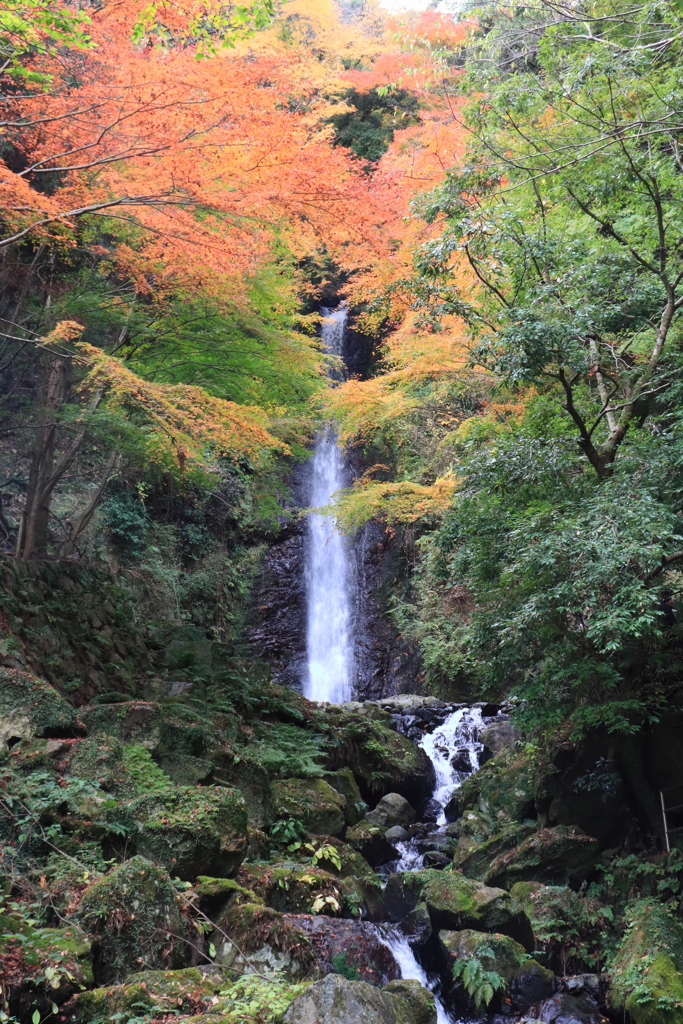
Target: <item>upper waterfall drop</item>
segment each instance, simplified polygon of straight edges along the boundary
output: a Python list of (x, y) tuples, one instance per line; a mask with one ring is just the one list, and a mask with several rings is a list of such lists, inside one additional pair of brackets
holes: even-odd
[[(341, 703), (352, 698), (353, 652), (351, 636), (352, 608), (351, 572), (346, 538), (336, 531), (332, 517), (312, 513), (308, 518), (306, 570), (307, 604), (307, 661), (304, 693), (311, 700)], [(310, 505), (315, 508), (329, 504), (332, 495), (346, 485), (346, 478), (343, 452), (339, 446), (336, 430), (329, 424), (317, 437), (311, 466)], [(340, 358), (342, 354), (347, 308), (323, 308), (322, 341), (327, 352)], [(330, 372), (331, 379), (342, 379), (343, 375), (334, 365)]]

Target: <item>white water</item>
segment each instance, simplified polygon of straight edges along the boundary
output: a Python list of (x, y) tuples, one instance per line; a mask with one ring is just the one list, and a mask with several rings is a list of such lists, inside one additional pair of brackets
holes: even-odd
[[(341, 703), (351, 698), (353, 672), (353, 651), (351, 637), (351, 594), (349, 561), (346, 538), (336, 530), (332, 517), (313, 514), (308, 517), (306, 576), (308, 605), (307, 616), (307, 669), (304, 684), (305, 695), (311, 700)], [(332, 495), (345, 485), (344, 459), (334, 428), (330, 425), (318, 435), (312, 461), (310, 498), (310, 505), (315, 508), (329, 504)], [(324, 347), (333, 356), (341, 357), (347, 309), (341, 308), (337, 310), (324, 309), (321, 335)], [(339, 380), (339, 372), (334, 365), (329, 375)]]
[[(454, 712), (438, 727), (431, 733), (425, 733), (418, 745), (424, 749), (434, 766), (436, 779), (432, 799), (438, 803), (441, 809), (435, 831), (444, 832), (446, 824), (445, 807), (464, 779), (479, 767), (479, 759), (484, 745), (478, 741), (478, 735), (483, 723), (480, 708), (463, 708)], [(377, 926), (378, 937), (391, 951), (401, 971), (402, 978), (416, 980), (433, 993), (437, 1012), (437, 1024), (466, 1024), (465, 1018), (456, 1019), (446, 1008), (435, 990), (436, 984), (426, 973), (417, 960), (408, 940), (397, 927)], [(392, 871), (414, 871), (422, 868), (423, 855), (411, 840), (396, 845), (401, 855), (399, 861), (392, 866)], [(456, 756), (460, 757), (462, 751), (468, 751), (469, 771), (453, 768), (451, 762)]]

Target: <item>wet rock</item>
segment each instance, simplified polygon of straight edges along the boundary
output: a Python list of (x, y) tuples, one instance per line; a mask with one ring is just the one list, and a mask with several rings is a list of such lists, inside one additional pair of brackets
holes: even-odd
[(347, 805), (346, 798), (323, 779), (301, 779), (295, 778), (273, 782), (273, 791), (274, 812), (279, 819), (290, 816), (303, 822), (307, 830), (311, 832), (340, 836), (345, 829)]
[(533, 949), (533, 935), (529, 921), (521, 905), (506, 892), (463, 877), (457, 873), (424, 870), (417, 872), (404, 872), (390, 875), (384, 894), (385, 911), (390, 920), (399, 921), (422, 901), (427, 904), (432, 924), (436, 928), (458, 930), (469, 928), (506, 934), (518, 941), (528, 949)]
[(375, 988), (363, 982), (346, 980), (338, 975), (330, 974), (321, 981), (317, 982), (292, 1002), (283, 1019), (284, 1024), (317, 1024), (323, 1020), (326, 1024), (416, 1024), (415, 1017), (408, 1002), (401, 996)]
[(631, 926), (613, 960), (608, 1002), (611, 1009), (630, 1018), (636, 1024), (680, 1024), (683, 1001), (683, 924), (668, 915), (663, 907), (651, 901), (643, 901), (636, 910)]
[(74, 915), (79, 924), (97, 938), (97, 955), (94, 966), (96, 982), (101, 985), (121, 981), (139, 967), (140, 950), (144, 950), (145, 961), (152, 968), (178, 968), (186, 966), (189, 948), (183, 940), (184, 930), (181, 904), (166, 873), (141, 856), (135, 856), (96, 881), (86, 889)]
[(515, 750), (503, 749), (476, 772), (464, 781), (456, 796), (457, 807), (447, 808), (447, 814), (453, 819), (470, 807), (479, 814), (482, 825), (487, 824), (484, 833), (485, 837), (501, 830), (507, 823), (520, 822), (536, 817), (535, 800), (535, 780), (532, 766), (522, 753)]
[(458, 960), (477, 958), (485, 971), (494, 971), (501, 976), (508, 986), (524, 961), (525, 951), (521, 945), (509, 937), (501, 934), (481, 932), (469, 929), (455, 931), (445, 930), (439, 931), (439, 940), (441, 948), (451, 964)]
[(558, 826), (536, 831), (511, 850), (501, 854), (495, 858), (483, 876), (487, 883), (509, 888), (517, 882), (533, 880), (548, 883), (578, 885), (588, 877), (596, 865), (600, 853), (598, 841), (571, 826)]
[(437, 1015), (435, 1001), (433, 995), (416, 980), (400, 979), (385, 984), (384, 991), (402, 997), (408, 1005), (412, 1014), (415, 1024), (437, 1024)]
[(285, 921), (304, 935), (314, 950), (322, 973), (344, 973), (346, 977), (357, 975), (350, 980), (360, 980), (380, 987), (393, 979), (400, 978), (400, 968), (388, 947), (380, 940), (376, 927), (368, 922), (356, 920), (339, 920), (321, 916), (303, 915), (285, 915)]
[(429, 850), (424, 854), (423, 861), (425, 868), (441, 869), (442, 870), (450, 865), (450, 860), (449, 856), (438, 851)]
[(428, 909), (426, 903), (419, 903), (414, 910), (405, 916), (401, 921), (399, 927), (400, 931), (409, 941), (413, 945), (424, 945), (430, 938), (432, 934), (432, 927)]
[(440, 804), (435, 800), (430, 800), (425, 806), (422, 812), (422, 820), (425, 822), (436, 823), (438, 820), (442, 809)]
[(400, 825), (394, 825), (385, 831), (385, 837), (389, 843), (402, 842), (409, 840), (410, 836), (409, 832)]
[(456, 750), (451, 758), (450, 763), (453, 770), (465, 773), (470, 773), (473, 769), (470, 752), (467, 748), (461, 748), (463, 749)]
[(239, 791), (220, 787), (178, 787), (164, 792), (148, 794), (118, 805), (107, 812), (107, 820), (126, 829), (125, 842), (128, 849), (132, 846), (138, 854), (164, 866), (182, 879), (193, 880), (199, 875), (228, 876), (235, 872), (247, 853), (247, 813), (245, 804)]
[(376, 824), (388, 828), (395, 825), (406, 825), (412, 823), (416, 817), (416, 812), (407, 800), (398, 793), (387, 793), (379, 802), (374, 810), (366, 813), (365, 818), (372, 824)]

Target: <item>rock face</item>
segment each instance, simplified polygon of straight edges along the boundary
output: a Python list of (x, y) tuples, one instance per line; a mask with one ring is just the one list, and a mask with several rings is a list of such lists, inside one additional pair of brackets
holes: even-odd
[(388, 983), (384, 988), (385, 992), (396, 995), (405, 1000), (411, 1011), (415, 1024), (436, 1024), (437, 1016), (435, 1003), (433, 995), (416, 980), (400, 979)]
[(613, 961), (608, 1003), (616, 1012), (625, 1014), (636, 1024), (680, 1024), (683, 1002), (683, 925), (668, 915), (662, 906), (645, 901), (637, 909), (631, 927)]
[(180, 903), (167, 874), (141, 856), (135, 856), (92, 884), (85, 892), (78, 907), (76, 916), (81, 926), (97, 937), (98, 946), (95, 962), (95, 980), (99, 984), (120, 982), (139, 966), (141, 955), (151, 968), (178, 968), (186, 965), (189, 947), (183, 942), (184, 928)]
[(402, 996), (389, 991), (382, 991), (363, 982), (349, 981), (337, 975), (331, 974), (321, 981), (317, 982), (292, 1002), (283, 1019), (284, 1024), (342, 1024), (418, 1024), (413, 1008), (415, 1000), (409, 1001)]
[(346, 823), (347, 799), (323, 779), (287, 779), (273, 783), (273, 798), (275, 813), (278, 818), (292, 817), (302, 822), (310, 832), (338, 836), (343, 833)]
[(239, 791), (214, 787), (185, 787), (165, 792), (145, 795), (127, 803), (120, 804), (108, 814), (109, 820), (127, 828), (126, 840), (141, 855), (150, 858), (181, 878), (191, 880), (200, 875), (228, 876), (238, 869), (247, 852), (247, 816), (246, 805)]
[(322, 916), (302, 915), (285, 915), (285, 921), (305, 935), (314, 949), (319, 963), (324, 973), (344, 972), (344, 976), (378, 986), (400, 979), (400, 969), (389, 948), (380, 941), (376, 928), (365, 920), (340, 920)]

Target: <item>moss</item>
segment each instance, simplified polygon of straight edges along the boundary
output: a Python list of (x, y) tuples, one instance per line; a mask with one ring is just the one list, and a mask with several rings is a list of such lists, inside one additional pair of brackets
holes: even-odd
[(490, 869), (491, 862), (501, 855), (517, 847), (519, 843), (534, 833), (535, 827), (528, 825), (514, 823), (470, 849), (467, 844), (460, 844), (453, 858), (453, 865), (460, 870), (468, 877), (484, 881)]
[(384, 991), (401, 998), (407, 1005), (414, 1024), (436, 1024), (437, 1018), (436, 1006), (433, 994), (421, 985), (418, 981), (409, 979), (399, 979), (391, 981), (384, 987)]
[(247, 813), (241, 794), (236, 790), (214, 787), (179, 787), (160, 792), (148, 794), (111, 809), (107, 814), (107, 821), (127, 828), (127, 842), (134, 844), (136, 852), (167, 867), (181, 878), (192, 880), (201, 873), (221, 877), (231, 874), (238, 868), (247, 851)]
[(316, 898), (320, 897), (325, 902), (317, 912), (334, 915), (341, 911), (345, 892), (353, 899), (357, 894), (355, 885), (345, 885), (346, 880), (340, 880), (328, 871), (290, 861), (267, 865), (243, 865), (237, 877), (238, 882), (254, 892), (270, 907), (282, 913), (311, 913)]
[(220, 983), (194, 968), (175, 971), (148, 971), (130, 975), (123, 985), (111, 986), (81, 993), (70, 1003), (71, 1018), (81, 1022), (102, 1019), (110, 1020), (115, 1017), (123, 1022), (141, 1016), (141, 1011), (154, 1015), (188, 1013), (195, 1014), (211, 1005), (211, 1001), (220, 989)]
[(339, 793), (323, 779), (289, 779), (278, 781), (273, 784), (273, 798), (276, 817), (282, 818), (290, 816), (301, 821), (309, 832), (327, 834), (335, 836), (341, 835), (345, 828), (346, 798)]
[(74, 915), (82, 925), (97, 936), (99, 949), (96, 964), (96, 979), (99, 983), (119, 982), (138, 967), (141, 956), (151, 968), (184, 967), (187, 957), (187, 947), (183, 941), (184, 930), (181, 905), (167, 874), (141, 856), (135, 856), (96, 881), (86, 889)]
[(484, 880), (490, 884), (510, 887), (518, 881), (532, 880), (546, 883), (553, 882), (578, 886), (588, 877), (593, 870), (599, 857), (599, 842), (572, 826), (557, 826), (535, 831), (516, 846), (499, 854), (491, 863), (484, 874)]
[(609, 1004), (616, 1012), (627, 1014), (634, 1024), (679, 1024), (683, 1013), (683, 925), (668, 914), (664, 907), (650, 901), (642, 901), (634, 910), (633, 919), (611, 965), (610, 976)]
[(122, 763), (132, 781), (135, 791), (139, 795), (163, 791), (169, 788), (172, 784), (169, 778), (152, 759), (150, 754), (145, 746), (133, 744), (127, 744), (123, 746), (122, 757)]
[(535, 781), (533, 767), (519, 751), (505, 749), (488, 761), (476, 772), (464, 781), (456, 797), (462, 813), (467, 807), (477, 810), (483, 815), (482, 823), (488, 822), (487, 833), (498, 832), (506, 823), (523, 821), (535, 815)]
[(119, 741), (113, 737), (102, 736), (94, 738), (80, 739), (73, 743), (68, 765), (68, 774), (74, 777), (96, 782), (107, 792), (118, 798), (127, 798), (134, 790), (134, 782), (129, 770), (121, 760), (123, 749)]

